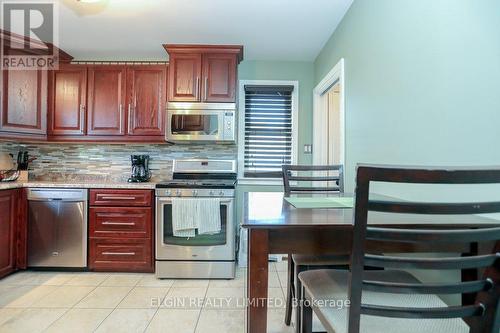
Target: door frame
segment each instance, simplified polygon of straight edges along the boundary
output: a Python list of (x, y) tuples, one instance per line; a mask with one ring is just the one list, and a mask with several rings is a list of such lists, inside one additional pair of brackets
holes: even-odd
[(335, 83), (339, 82), (340, 122), (340, 131), (341, 129), (340, 137), (341, 141), (340, 146), (342, 150), (340, 155), (341, 163), (345, 165), (345, 85), (344, 58), (341, 58), (338, 62), (325, 76), (317, 85), (313, 90), (313, 164), (318, 165), (327, 164), (326, 159), (328, 155), (321, 153), (327, 149), (323, 149), (326, 142), (324, 138), (327, 132), (326, 109), (323, 96), (322, 95), (330, 89)]

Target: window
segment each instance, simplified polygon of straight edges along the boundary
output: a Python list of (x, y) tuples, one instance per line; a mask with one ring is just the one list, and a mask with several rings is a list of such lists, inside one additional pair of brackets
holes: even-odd
[(270, 179), (281, 178), (281, 165), (296, 163), (296, 113), (296, 99), (298, 86), (296, 82), (283, 82), (279, 84), (259, 81), (242, 81), (240, 85), (239, 164), (239, 177), (246, 179), (260, 179), (265, 178)]

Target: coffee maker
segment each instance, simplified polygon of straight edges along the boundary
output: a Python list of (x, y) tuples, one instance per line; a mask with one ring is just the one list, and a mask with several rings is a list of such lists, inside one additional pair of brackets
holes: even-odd
[(149, 166), (149, 155), (131, 155), (131, 159), (132, 171), (131, 176), (128, 180), (128, 182), (148, 182), (151, 177)]

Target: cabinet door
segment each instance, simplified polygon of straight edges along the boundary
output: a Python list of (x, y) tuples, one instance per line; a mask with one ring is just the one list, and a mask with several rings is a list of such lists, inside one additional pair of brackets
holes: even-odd
[(151, 207), (154, 195), (151, 190), (141, 190), (119, 189), (91, 189), (89, 193), (89, 201), (91, 206), (107, 206), (144, 207)]
[(141, 65), (137, 66), (128, 67), (127, 74), (128, 96), (128, 135), (164, 135), (165, 122), (166, 84), (166, 79), (167, 67), (160, 65)]
[(203, 67), (202, 100), (205, 102), (235, 102), (236, 70), (236, 55), (232, 54), (203, 54)]
[(170, 53), (169, 70), (169, 79), (168, 83), (169, 101), (174, 102), (195, 102), (200, 101), (201, 71), (201, 67), (202, 57), (200, 53)]
[(25, 134), (46, 135), (47, 101), (47, 71), (35, 70), (4, 70), (2, 74), (2, 95), (0, 127), (0, 131)]
[(50, 84), (49, 117), (49, 134), (56, 135), (84, 135), (86, 132), (86, 110), (87, 74), (87, 70), (86, 66), (74, 65), (61, 65), (59, 70), (52, 73)]
[(145, 239), (141, 238), (137, 239), (129, 238), (95, 238), (91, 237), (89, 240), (89, 251), (88, 266), (91, 271), (131, 272), (153, 272), (153, 252), (152, 254), (153, 243), (152, 239)]
[(88, 69), (88, 94), (87, 131), (88, 135), (124, 135), (125, 131), (126, 117), (125, 113), (126, 93), (126, 66), (101, 65), (103, 66), (93, 66)]
[(15, 229), (17, 217), (17, 190), (5, 190), (0, 192), (0, 270), (0, 278), (10, 273), (15, 269), (16, 255), (15, 247), (16, 247)]
[(128, 238), (151, 238), (152, 228), (152, 207), (91, 207), (89, 210), (89, 237)]

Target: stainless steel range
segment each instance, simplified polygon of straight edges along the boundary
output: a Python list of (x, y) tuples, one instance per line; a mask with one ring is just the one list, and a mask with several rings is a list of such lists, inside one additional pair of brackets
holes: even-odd
[[(173, 180), (158, 184), (156, 188), (156, 277), (161, 278), (234, 278), (235, 272), (235, 241), (234, 204), (236, 177), (236, 162), (232, 160), (208, 160), (193, 159), (189, 160), (175, 160), (173, 166)], [(177, 229), (184, 223), (193, 223), (194, 229), (185, 234)], [(204, 223), (210, 224), (211, 229), (215, 227), (215, 231), (207, 233), (203, 232), (207, 227)]]

